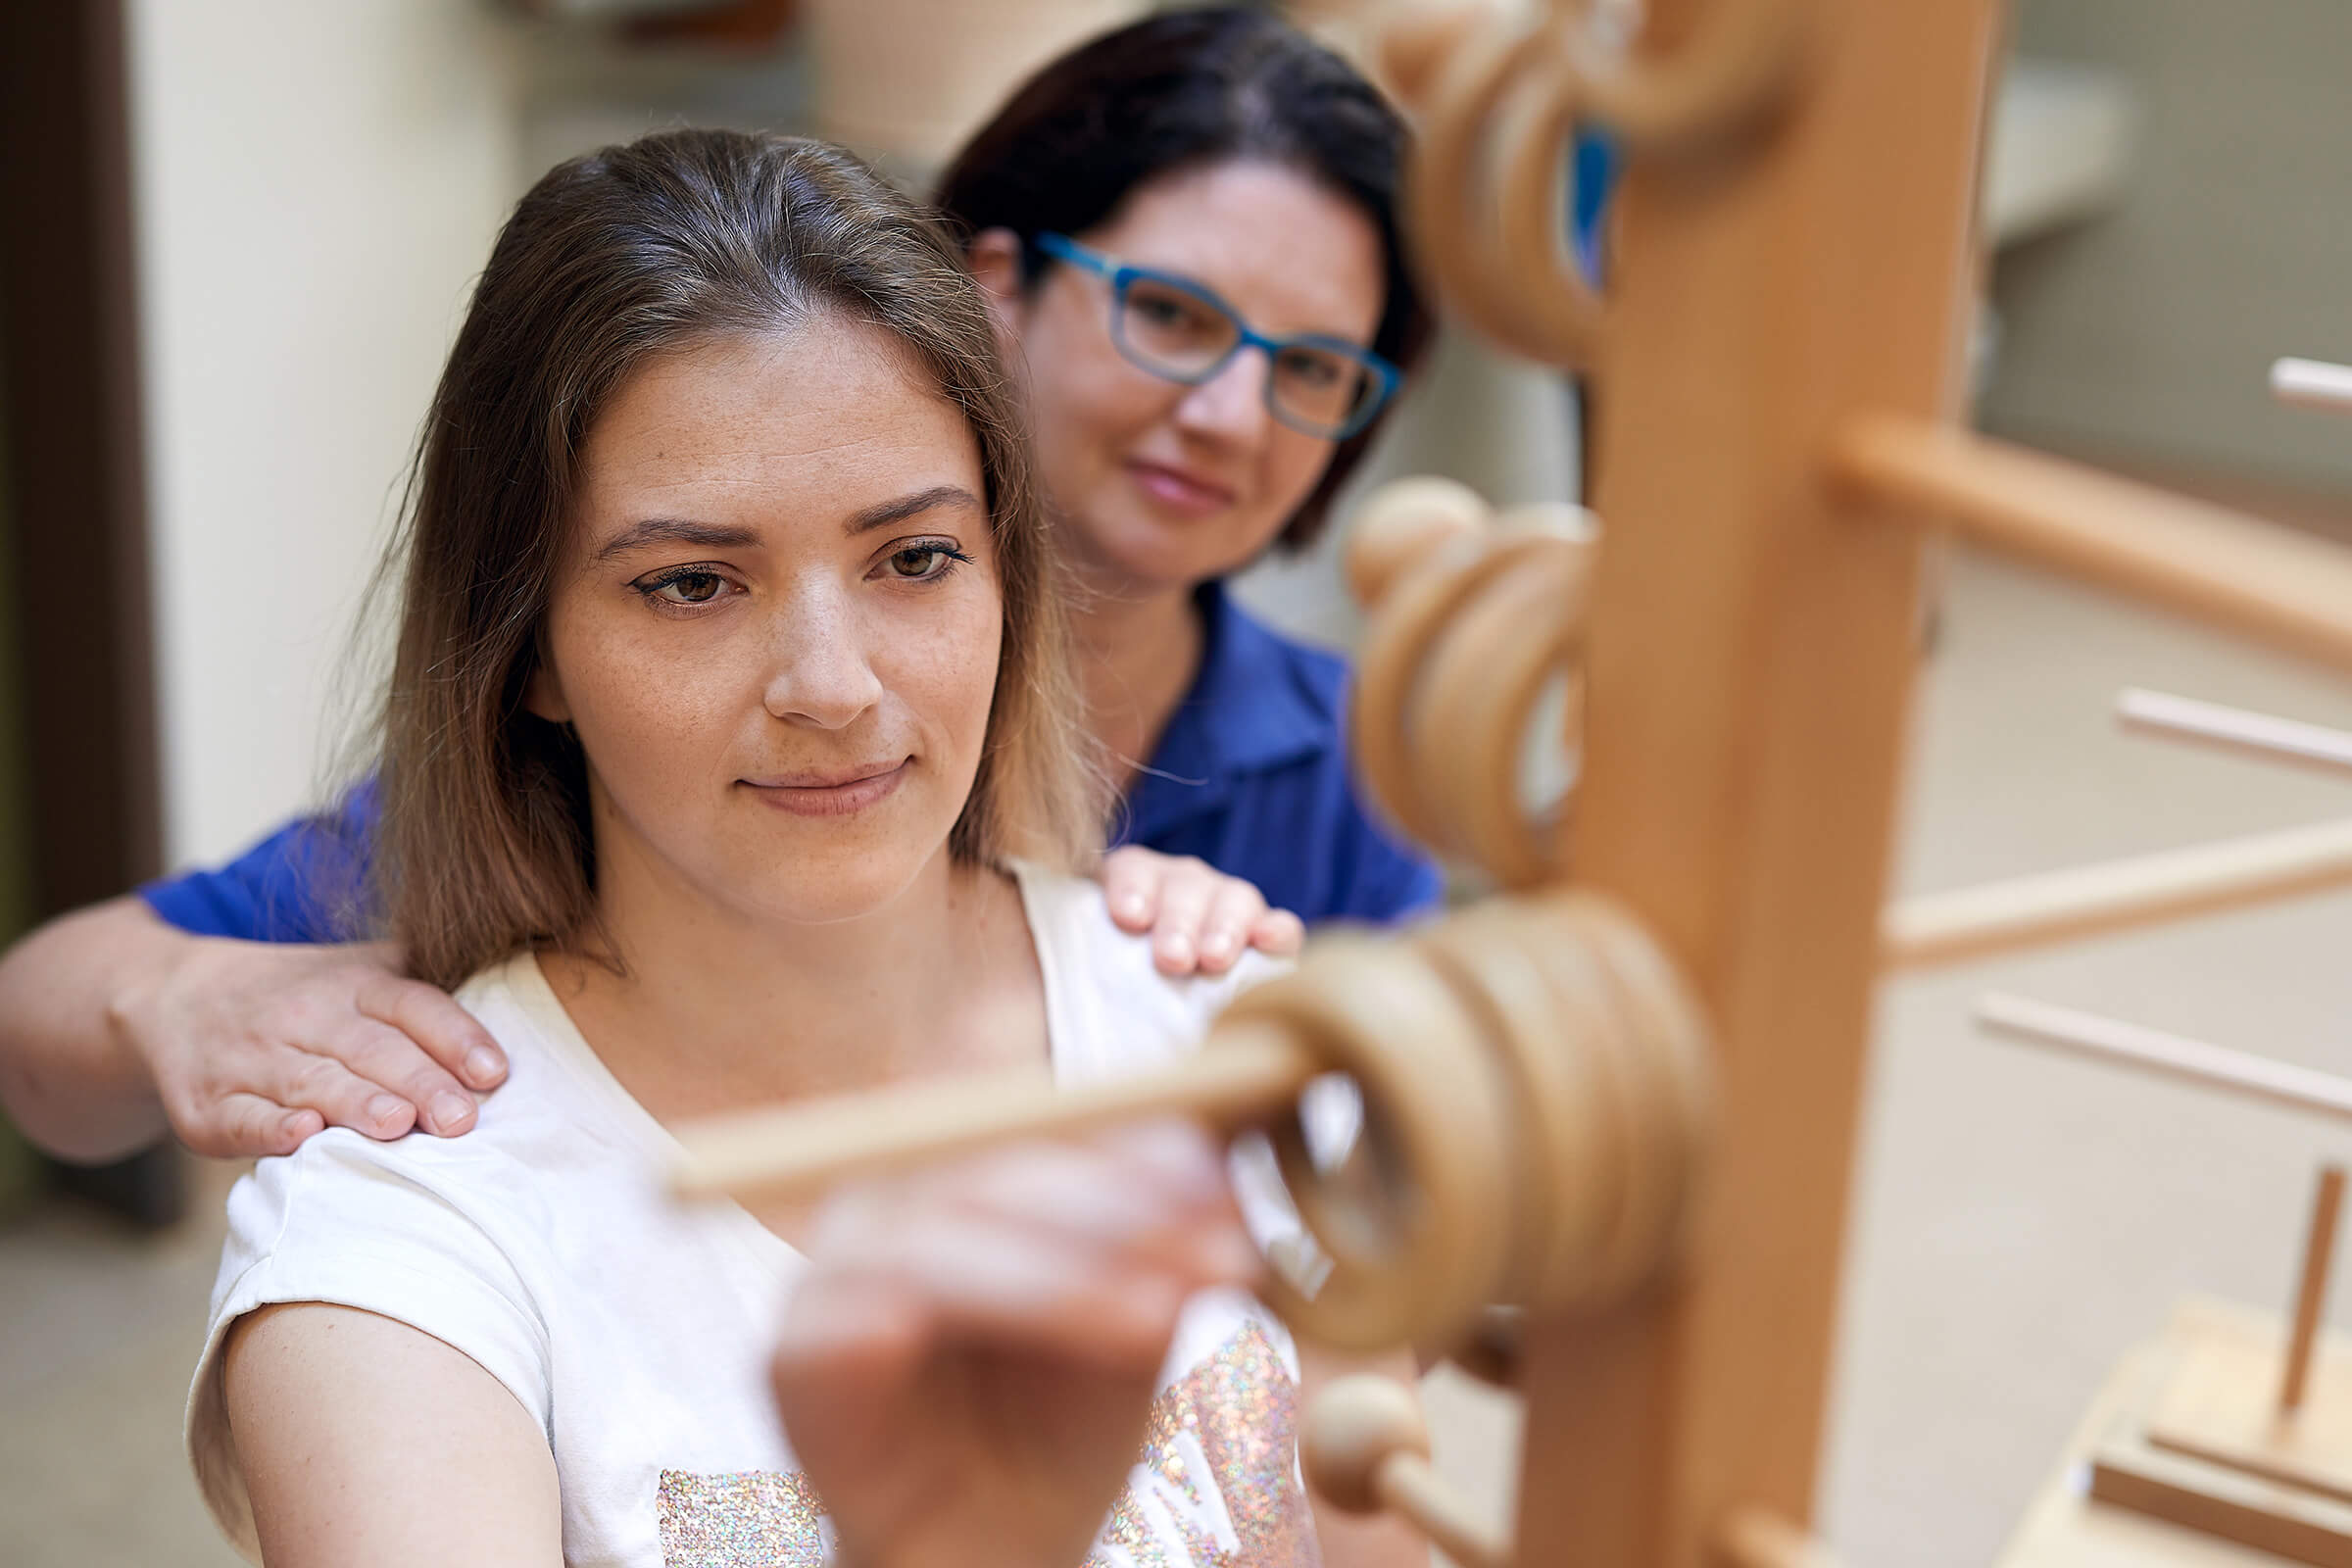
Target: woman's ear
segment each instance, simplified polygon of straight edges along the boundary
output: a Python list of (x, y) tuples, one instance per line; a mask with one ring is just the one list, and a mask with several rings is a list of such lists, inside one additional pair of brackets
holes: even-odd
[(568, 724), (571, 720), (571, 714), (561, 685), (549, 663), (542, 656), (536, 662), (526, 682), (523, 707), (532, 714), (552, 724)]
[(1019, 339), (1018, 312), (1023, 296), (1023, 248), (1019, 237), (1010, 229), (1000, 226), (979, 231), (966, 248), (967, 267), (987, 297), (1000, 339), (1007, 348)]

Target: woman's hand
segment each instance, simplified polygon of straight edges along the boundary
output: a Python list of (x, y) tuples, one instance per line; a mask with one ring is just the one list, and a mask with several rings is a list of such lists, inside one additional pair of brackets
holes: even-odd
[(491, 1090), (506, 1077), (506, 1059), (487, 1032), (447, 994), (399, 974), (395, 952), (386, 944), (321, 948), (190, 937), (174, 961), (123, 989), (107, 1013), (113, 1029), (147, 1065), (173, 1132), (194, 1152), (221, 1158), (285, 1153), (330, 1124), (387, 1140), (416, 1129), (447, 1137), (468, 1131), (476, 1118), (472, 1090)]
[(1151, 933), (1156, 967), (1166, 975), (1223, 974), (1250, 948), (1281, 958), (1297, 956), (1303, 942), (1303, 923), (1292, 911), (1270, 908), (1262, 894), (1250, 882), (1224, 874), (1196, 857), (1170, 857), (1132, 844), (1108, 853), (1100, 875), (1114, 922), (1133, 934)]
[(1174, 1121), (1121, 1128), (1084, 1143), (1026, 1144), (837, 1195), (818, 1215), (809, 1251), (813, 1266), (794, 1295), (773, 1370), (779, 1408), (794, 1448), (838, 1530), (843, 1562), (861, 1568), (1078, 1568), (1140, 1452), (1144, 1427), (1183, 1301), (1200, 1288), (1249, 1283), (1260, 1267), (1227, 1188), (1219, 1152), (1197, 1127)]
[(15, 944), (0, 960), (0, 1103), (34, 1142), (64, 1160), (97, 1163), (135, 1152), (169, 1129), (198, 1153), (229, 1158), (286, 1153), (326, 1125), (339, 1125), (388, 1140), (416, 1127), (445, 1136), (464, 1132), (475, 1121), (471, 1090), (488, 1090), (505, 1079), (506, 1060), (486, 1032), (448, 996), (401, 976), (388, 947), (296, 947), (189, 936), (161, 920), (140, 899), (126, 896), (58, 918)]

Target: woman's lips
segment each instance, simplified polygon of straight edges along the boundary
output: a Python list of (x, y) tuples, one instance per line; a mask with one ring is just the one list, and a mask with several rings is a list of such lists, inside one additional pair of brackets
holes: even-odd
[(893, 793), (903, 781), (911, 762), (910, 757), (880, 770), (865, 771), (826, 781), (823, 775), (811, 774), (739, 780), (764, 804), (795, 814), (809, 816), (846, 815), (879, 803)]
[(1169, 509), (1191, 514), (1203, 515), (1225, 509), (1235, 502), (1234, 492), (1200, 477), (1173, 468), (1152, 463), (1132, 461), (1125, 466), (1135, 483), (1150, 497)]

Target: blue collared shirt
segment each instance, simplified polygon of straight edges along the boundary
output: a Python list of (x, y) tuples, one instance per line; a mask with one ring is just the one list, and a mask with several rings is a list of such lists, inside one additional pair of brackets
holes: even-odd
[[(1338, 656), (1280, 636), (1243, 612), (1213, 581), (1198, 592), (1205, 631), (1201, 667), (1113, 824), (1115, 843), (1134, 843), (1171, 855), (1191, 855), (1256, 885), (1271, 904), (1296, 911), (1311, 925), (1335, 918), (1386, 921), (1432, 907), (1443, 890), (1439, 871), (1376, 823), (1353, 787), (1344, 736), (1346, 665)], [(290, 823), (225, 866), (152, 883), (140, 892), (160, 917), (190, 933), (277, 942), (331, 942), (346, 928), (340, 913), (362, 879), (376, 809), (371, 786), (362, 785), (334, 816)]]

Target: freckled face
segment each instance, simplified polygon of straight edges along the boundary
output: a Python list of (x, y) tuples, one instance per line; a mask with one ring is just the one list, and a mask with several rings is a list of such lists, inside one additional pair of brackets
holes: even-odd
[[(1263, 401), (1268, 362), (1254, 349), (1236, 355), (1214, 378), (1194, 387), (1167, 380), (1128, 363), (1108, 336), (1108, 280), (1056, 264), (1013, 316), (1027, 363), (1040, 468), (1072, 556), (1099, 579), (1150, 589), (1187, 586), (1240, 567), (1267, 548), (1321, 478), (1337, 444), (1276, 422)], [(1370, 347), (1385, 304), (1384, 252), (1377, 227), (1353, 203), (1288, 168), (1244, 160), (1165, 176), (1136, 188), (1109, 220), (1072, 238), (1125, 263), (1173, 272), (1204, 284), (1260, 331), (1276, 337), (1314, 332)]]
[(568, 549), (549, 605), (543, 668), (530, 693), (534, 712), (574, 725), (588, 761), (601, 898), (647, 886), (746, 918), (802, 922), (841, 920), (880, 908), (945, 861), (947, 838), (968, 795), (983, 752), (1004, 621), (977, 439), (906, 350), (882, 330), (825, 313), (789, 331), (725, 341), (659, 357), (622, 386), (590, 433)]

